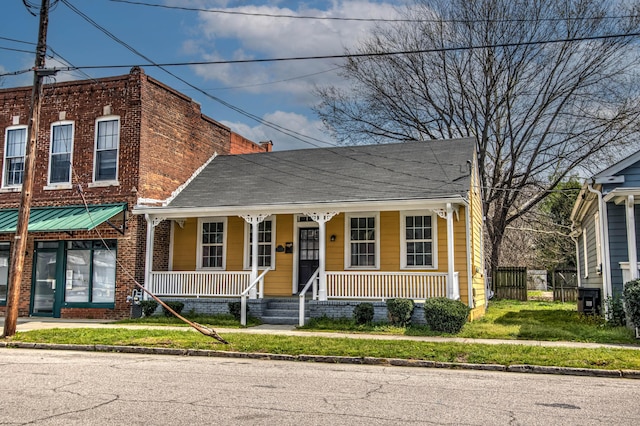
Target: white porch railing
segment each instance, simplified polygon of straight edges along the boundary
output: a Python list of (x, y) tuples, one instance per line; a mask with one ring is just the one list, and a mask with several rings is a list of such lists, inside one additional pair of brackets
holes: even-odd
[(258, 296), (261, 300), (264, 296), (264, 277), (272, 268), (267, 268), (253, 281), (250, 284), (241, 294), (241, 318), (240, 322), (242, 326), (246, 326), (247, 318), (247, 299), (251, 290), (258, 286)]
[[(327, 299), (373, 299), (384, 300), (392, 298), (423, 299), (438, 297), (447, 297), (447, 273), (405, 272), (380, 272), (349, 271), (345, 272), (326, 272)], [(453, 287), (455, 292), (451, 295), (458, 293), (458, 273), (455, 272)]]
[(305, 322), (305, 303), (306, 293), (311, 286), (313, 286), (312, 291), (312, 300), (317, 300), (318, 296), (318, 288), (319, 272), (318, 268), (310, 278), (303, 289), (299, 294), (299, 326), (304, 326)]
[(172, 271), (168, 272), (150, 272), (150, 282), (147, 287), (151, 293), (157, 296), (182, 297), (238, 297), (249, 287), (251, 271), (234, 272), (220, 271)]

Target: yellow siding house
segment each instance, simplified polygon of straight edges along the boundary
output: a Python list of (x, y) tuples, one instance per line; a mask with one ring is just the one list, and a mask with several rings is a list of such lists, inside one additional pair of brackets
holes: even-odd
[[(133, 211), (147, 218), (147, 249), (145, 287), (156, 295), (211, 304), (248, 299), (253, 313), (267, 318), (268, 301), (295, 303), (300, 323), (310, 316), (351, 314), (354, 305), (362, 301), (382, 302), (390, 298), (409, 298), (419, 302), (432, 297), (459, 299), (470, 307), (472, 319), (483, 315), (486, 308), (483, 250), (482, 202), (474, 139), (431, 141), (302, 150), (214, 157), (168, 200), (156, 205), (141, 200)], [(170, 223), (169, 256), (167, 268), (154, 268), (154, 244), (167, 243), (155, 235), (155, 227)]]

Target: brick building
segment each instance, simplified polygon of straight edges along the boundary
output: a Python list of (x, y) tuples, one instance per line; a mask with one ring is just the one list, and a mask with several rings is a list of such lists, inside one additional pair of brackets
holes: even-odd
[[(146, 224), (145, 217), (130, 215), (131, 209), (141, 200), (147, 203), (167, 198), (215, 154), (228, 154), (271, 151), (271, 143), (257, 144), (232, 132), (229, 128), (204, 115), (195, 101), (145, 74), (143, 70), (136, 67), (127, 75), (99, 79), (49, 84), (44, 87), (39, 129), (29, 235), (19, 302), (19, 315), (48, 316), (70, 318), (120, 318), (129, 316), (130, 306), (127, 298), (135, 287), (134, 280), (144, 281)], [(31, 93), (31, 87), (0, 89), (0, 141), (2, 178), (0, 189), (0, 315), (4, 315), (11, 252), (21, 192)], [(168, 264), (169, 226), (159, 225), (155, 231), (154, 269)]]

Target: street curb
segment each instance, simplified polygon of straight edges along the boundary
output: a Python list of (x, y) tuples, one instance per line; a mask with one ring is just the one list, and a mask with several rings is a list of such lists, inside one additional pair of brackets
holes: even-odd
[(55, 344), (0, 341), (0, 348), (63, 350), (97, 352), (110, 352), (161, 355), (210, 357), (283, 361), (313, 362), (337, 364), (347, 364), (433, 368), (456, 369), (522, 373), (538, 374), (584, 376), (606, 378), (640, 379), (640, 370), (612, 370), (530, 365), (526, 364), (520, 365), (479, 364), (469, 363), (441, 362), (423, 360), (369, 357), (357, 357), (318, 355), (297, 355), (262, 353), (252, 353), (208, 350), (202, 349), (185, 349), (127, 346), (102, 345)]

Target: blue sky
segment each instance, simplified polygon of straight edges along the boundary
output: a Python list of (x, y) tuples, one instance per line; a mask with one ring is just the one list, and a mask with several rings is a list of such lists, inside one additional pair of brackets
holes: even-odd
[[(354, 21), (294, 19), (219, 13), (211, 13), (152, 7), (107, 0), (66, 0), (101, 26), (157, 63), (173, 63), (292, 57), (343, 54), (345, 48), (352, 47), (371, 29), (371, 22)], [(242, 110), (293, 131), (315, 138), (314, 144), (324, 146), (316, 140), (333, 143), (309, 108), (317, 101), (311, 93), (315, 84), (341, 84), (337, 71), (340, 59), (285, 62), (171, 67), (171, 71), (195, 86)], [(58, 2), (49, 14), (48, 45), (62, 57), (47, 58), (47, 67), (67, 65), (64, 60), (75, 66), (92, 66), (145, 64), (143, 60), (98, 30), (62, 2)], [(282, 15), (388, 19), (396, 16), (397, 1), (290, 1), (152, 0), (131, 0), (162, 5), (213, 9), (222, 11)], [(30, 15), (21, 0), (2, 0), (0, 19), (0, 74), (32, 68), (35, 55), (6, 49), (35, 50), (33, 45), (7, 40), (11, 39), (32, 43), (37, 40), (38, 18)], [(202, 104), (203, 113), (227, 125), (237, 132), (255, 141), (272, 140), (276, 150), (306, 148), (312, 145), (291, 138), (214, 101), (160, 70), (152, 67), (144, 67), (146, 73), (186, 94)], [(128, 73), (128, 68), (103, 68), (57, 74), (57, 81), (124, 74)], [(33, 78), (31, 72), (17, 76), (6, 76), (0, 80), (1, 88), (30, 85)], [(40, 0), (28, 0), (34, 4), (40, 5)]]

